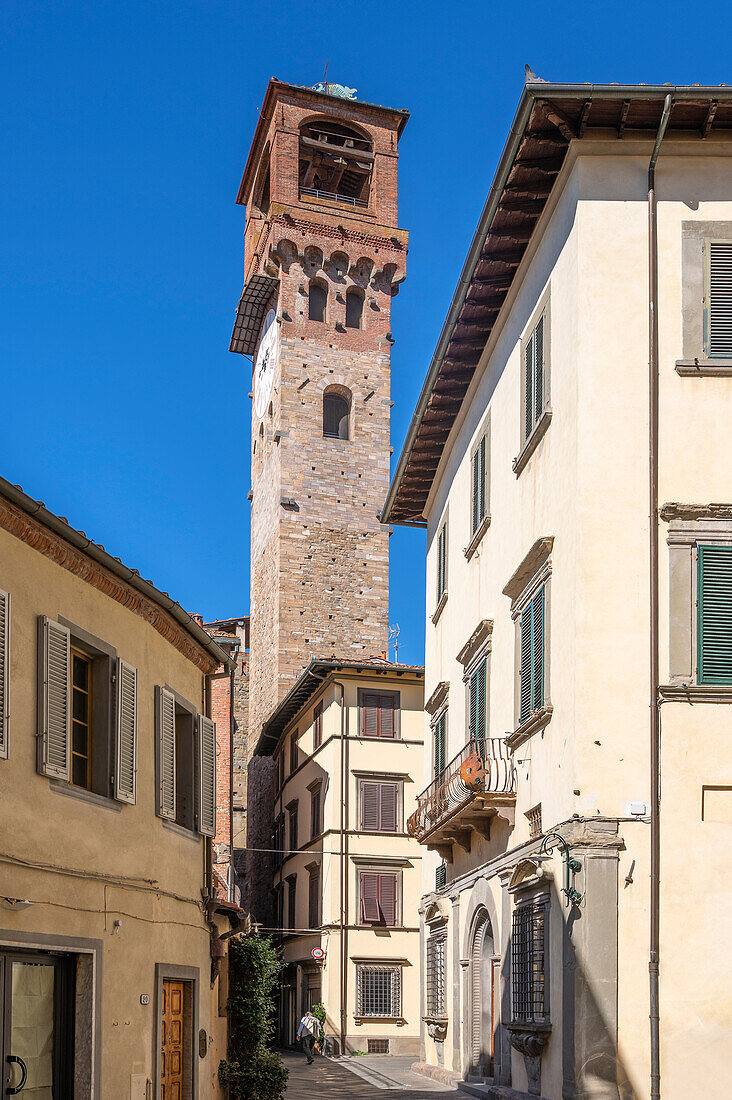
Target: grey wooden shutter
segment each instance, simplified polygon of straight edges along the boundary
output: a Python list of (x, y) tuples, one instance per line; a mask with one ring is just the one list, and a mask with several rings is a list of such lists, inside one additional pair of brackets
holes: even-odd
[(525, 391), (524, 398), (525, 402), (524, 409), (524, 438), (527, 439), (531, 433), (534, 422), (534, 339), (532, 335), (524, 346), (524, 379)]
[(175, 733), (175, 700), (173, 694), (163, 688), (158, 687), (156, 705), (158, 781), (158, 815), (164, 818), (174, 820), (176, 816), (176, 756)]
[(396, 919), (396, 902), (397, 896), (396, 877), (395, 873), (387, 874), (382, 873), (377, 876), (379, 883), (379, 900), (380, 918), (387, 926), (395, 926), (397, 922)]
[(212, 837), (216, 831), (216, 807), (215, 790), (216, 768), (216, 732), (214, 722), (206, 716), (198, 715), (199, 799), (198, 830), (200, 834)]
[(39, 619), (39, 695), (38, 718), (38, 765), (40, 773), (70, 781), (71, 673), (70, 632), (66, 627), (41, 615)]
[(710, 358), (732, 358), (732, 241), (709, 241), (708, 246), (709, 254), (708, 265), (707, 332), (708, 354)]
[(395, 783), (378, 783), (380, 798), (380, 831), (389, 832), (397, 832), (398, 789), (398, 785)]
[(544, 399), (544, 314), (542, 313), (535, 328), (533, 337), (534, 351), (534, 399), (533, 422), (537, 423), (543, 411)]
[(380, 825), (380, 783), (365, 781), (361, 785), (361, 827), (364, 831), (373, 832), (379, 831)]
[(379, 734), (379, 706), (380, 698), (378, 694), (364, 693), (362, 700), (362, 735), (369, 737), (377, 737)]
[(361, 908), (361, 920), (365, 923), (377, 923), (380, 919), (379, 896), (379, 874), (369, 872), (362, 872), (360, 878)]
[(0, 758), (7, 759), (9, 746), (9, 676), (10, 654), (10, 594), (0, 590)]
[(379, 736), (385, 738), (395, 738), (397, 730), (397, 697), (393, 695), (381, 695), (379, 698)]
[(115, 757), (114, 795), (116, 799), (133, 805), (136, 800), (136, 760), (137, 738), (137, 669), (119, 658), (117, 664), (116, 734)]
[(698, 640), (698, 683), (719, 684), (732, 684), (732, 546), (698, 546), (698, 601), (697, 618)]

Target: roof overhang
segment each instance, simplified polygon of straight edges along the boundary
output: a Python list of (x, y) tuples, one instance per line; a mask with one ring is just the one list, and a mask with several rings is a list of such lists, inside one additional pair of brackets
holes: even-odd
[(381, 517), (383, 523), (426, 526), (425, 507), (446, 444), (478, 364), (539, 219), (552, 192), (571, 143), (592, 134), (614, 132), (618, 138), (634, 136), (654, 139), (667, 95), (671, 94), (673, 103), (666, 133), (707, 139), (722, 134), (732, 136), (732, 87), (712, 86), (553, 84), (534, 79), (526, 83), (491, 187), (456, 288), (399, 459)]
[(398, 140), (407, 122), (410, 114), (407, 110), (390, 108), (357, 100), (344, 99), (311, 88), (295, 85), (280, 81), (273, 77), (269, 81), (259, 116), (253, 139), (236, 199), (237, 204), (244, 205), (252, 182), (251, 177), (256, 170), (277, 97), (284, 95), (299, 98), (322, 105), (325, 114), (329, 106), (339, 108), (346, 104), (383, 115), (385, 120), (390, 119), (395, 124)]
[(279, 279), (263, 274), (253, 274), (243, 290), (237, 308), (234, 325), (228, 351), (245, 355), (253, 355), (256, 348), (266, 308), (279, 283)]
[(312, 659), (294, 685), (265, 722), (253, 752), (255, 756), (271, 756), (274, 752), (282, 734), (289, 724), (319, 689), (322, 683), (334, 673), (367, 674), (375, 678), (387, 676), (394, 678), (412, 676), (418, 679), (424, 679), (424, 667), (387, 662), (364, 662)]

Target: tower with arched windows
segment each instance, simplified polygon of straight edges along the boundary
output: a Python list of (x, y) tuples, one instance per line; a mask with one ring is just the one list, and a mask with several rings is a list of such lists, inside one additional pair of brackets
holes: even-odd
[(270, 80), (236, 201), (246, 207), (244, 291), (239, 302), (230, 350), (252, 357), (252, 412), (250, 729), (255, 743), (265, 720), (312, 658), (364, 659), (388, 650), (388, 532), (378, 518), (389, 484), (391, 304), (406, 273), (408, 234), (397, 225), (397, 145), (409, 114), (347, 98), (336, 85), (320, 91)]

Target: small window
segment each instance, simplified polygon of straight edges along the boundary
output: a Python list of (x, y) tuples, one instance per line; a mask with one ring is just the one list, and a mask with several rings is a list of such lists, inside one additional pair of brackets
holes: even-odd
[(297, 731), (293, 731), (290, 741), (290, 773), (294, 772), (297, 769), (299, 761), (298, 742), (298, 736)]
[(390, 1046), (388, 1038), (367, 1038), (367, 1054), (386, 1055), (390, 1054)]
[(511, 957), (511, 992), (513, 1021), (519, 1023), (545, 1023), (548, 1016), (548, 1000), (545, 989), (545, 964), (546, 908), (545, 904), (526, 904), (515, 909), (512, 924)]
[(293, 931), (296, 927), (296, 893), (297, 875), (292, 875), (287, 878), (288, 890), (288, 913), (287, 918), (288, 922), (286, 931)]
[(320, 924), (320, 867), (313, 868), (309, 872), (309, 927), (313, 929), (318, 928)]
[(319, 835), (322, 830), (321, 819), (321, 786), (319, 785), (311, 791), (311, 840)]
[(319, 322), (325, 322), (326, 318), (327, 296), (327, 290), (320, 283), (312, 282), (309, 287), (308, 306), (308, 312), (309, 320)]
[(447, 708), (440, 713), (433, 726), (433, 777), (436, 778), (444, 771), (446, 764), (446, 745), (447, 723)]
[(530, 336), (524, 345), (524, 439), (528, 439), (544, 411), (546, 400), (545, 325), (546, 309), (541, 314)]
[(437, 589), (436, 594), (438, 607), (447, 590), (447, 544), (448, 528), (446, 522), (442, 526), (438, 535), (437, 548)]
[(323, 437), (349, 440), (349, 419), (350, 411), (349, 404), (345, 397), (334, 393), (326, 393), (323, 398)]
[(732, 685), (732, 546), (712, 545), (698, 545), (698, 557), (697, 594), (698, 684)]
[(545, 631), (545, 586), (542, 586), (525, 606), (520, 616), (520, 668), (519, 672), (520, 692), (519, 723), (523, 722), (544, 705)]
[(472, 455), (472, 481), (471, 504), (471, 535), (474, 535), (487, 515), (487, 436), (483, 434)]
[(313, 713), (313, 744), (314, 750), (320, 747), (322, 740), (323, 714), (323, 703), (321, 700), (315, 707)]
[(364, 301), (363, 294), (359, 289), (351, 288), (346, 292), (346, 327), (358, 329), (362, 328), (363, 303)]
[(435, 870), (435, 889), (440, 890), (446, 886), (447, 878), (447, 866), (445, 862), (440, 863)]
[(706, 244), (706, 274), (705, 351), (709, 358), (732, 359), (732, 241), (718, 240), (709, 240)]
[(426, 951), (426, 1011), (428, 1016), (440, 1019), (445, 1019), (447, 1015), (446, 1004), (446, 968), (447, 934), (444, 932), (428, 936)]
[(469, 725), (469, 739), (476, 742), (476, 749), (482, 754), (485, 745), (486, 727), (486, 695), (487, 661), (483, 658), (468, 679)]
[(542, 836), (542, 814), (541, 803), (534, 807), (525, 813), (525, 816), (529, 825), (530, 837), (531, 839)]
[(296, 805), (289, 810), (289, 843), (290, 853), (298, 850), (298, 807)]
[(393, 927), (397, 926), (398, 890), (398, 873), (360, 872), (360, 897), (361, 919), (363, 924), (379, 924)]
[(361, 1017), (401, 1018), (401, 966), (357, 965), (357, 1014)]
[(360, 829), (367, 832), (387, 832), (392, 833), (398, 831), (400, 807), (400, 784), (392, 782), (368, 781), (364, 780), (360, 783)]
[(364, 691), (359, 693), (360, 711), (360, 736), (365, 737), (375, 737), (393, 739), (399, 737), (400, 705), (399, 693), (380, 693)]

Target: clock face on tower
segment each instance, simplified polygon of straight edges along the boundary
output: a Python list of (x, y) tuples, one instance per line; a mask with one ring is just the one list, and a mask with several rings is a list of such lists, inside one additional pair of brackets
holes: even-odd
[(255, 361), (254, 373), (255, 412), (257, 417), (261, 419), (264, 415), (271, 391), (278, 353), (278, 328), (274, 309), (270, 309), (267, 313), (262, 327), (260, 342)]

